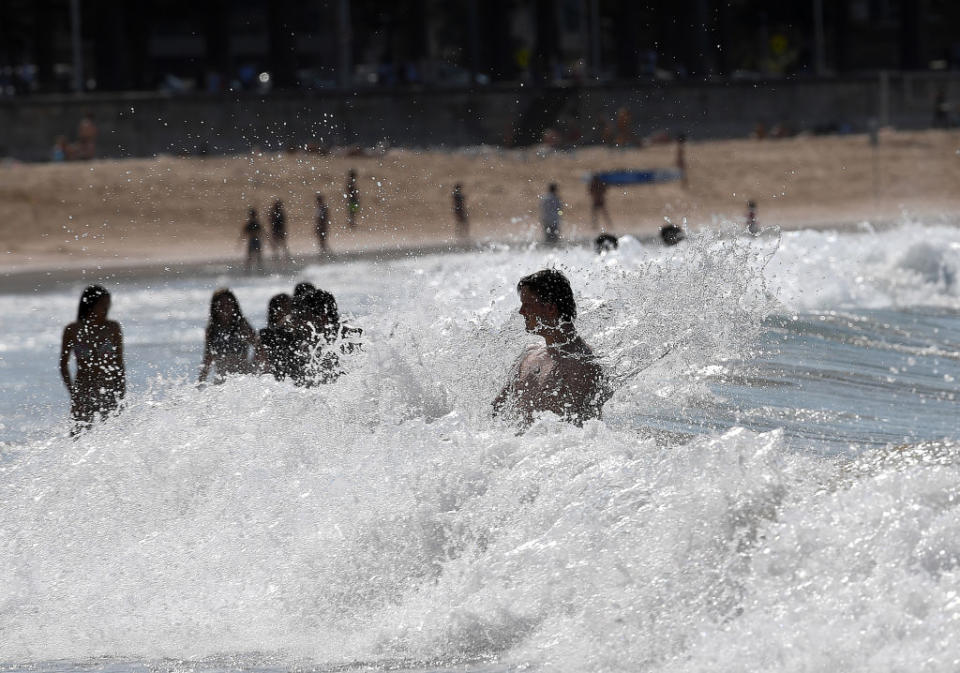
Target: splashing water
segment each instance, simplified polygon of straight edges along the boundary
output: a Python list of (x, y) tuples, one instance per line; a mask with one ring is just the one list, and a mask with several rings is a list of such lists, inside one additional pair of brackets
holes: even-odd
[[(403, 668), (533, 664), (546, 670), (955, 670), (960, 523), (957, 424), (934, 425), (952, 407), (959, 358), (958, 292), (949, 275), (960, 268), (960, 233), (947, 228), (911, 225), (889, 232), (848, 235), (801, 231), (777, 241), (700, 233), (689, 246), (664, 251), (626, 240), (619, 251), (599, 258), (584, 251), (493, 250), (476, 255), (310, 268), (310, 279), (332, 290), (364, 331), (364, 352), (345, 360), (346, 373), (336, 384), (301, 390), (266, 378), (240, 377), (201, 390), (183, 381), (199, 361), (199, 336), (210, 288), (201, 284), (116, 290), (114, 314), (126, 328), (130, 363), (143, 353), (155, 382), (135, 390), (124, 413), (74, 441), (61, 437), (65, 423), (46, 424), (38, 437), (0, 444), (0, 663), (69, 661), (74, 669), (105, 655), (155, 670), (188, 658), (199, 670), (321, 668), (358, 662)], [(619, 383), (602, 419), (577, 428), (546, 416), (523, 435), (491, 418), (489, 404), (527, 338), (516, 315), (515, 283), (521, 275), (551, 264), (569, 273), (578, 296), (581, 331)], [(35, 301), (60, 313), (48, 327), (4, 335), (4, 353), (51, 351), (75, 298), (64, 294)], [(934, 436), (901, 449), (865, 447), (890, 443), (876, 393), (922, 417)], [(283, 278), (235, 285), (247, 312), (289, 283)], [(849, 455), (808, 443), (814, 429), (849, 434), (860, 447)], [(831, 391), (858, 409), (847, 427), (837, 401), (814, 406)], [(30, 298), (0, 298), (0, 309), (30, 313)], [(835, 357), (848, 363), (825, 380), (811, 375)], [(923, 305), (932, 333), (908, 320)], [(896, 374), (885, 365), (893, 352), (904, 360)]]

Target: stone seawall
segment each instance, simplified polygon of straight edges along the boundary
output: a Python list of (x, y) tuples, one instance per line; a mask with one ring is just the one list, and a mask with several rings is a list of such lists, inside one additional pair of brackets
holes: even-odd
[(94, 113), (99, 130), (98, 155), (103, 157), (148, 156), (155, 154), (238, 153), (254, 148), (271, 149), (305, 145), (386, 144), (413, 147), (526, 144), (538, 139), (545, 127), (561, 123), (579, 128), (588, 142), (597, 118), (612, 119), (618, 107), (628, 107), (638, 136), (664, 130), (701, 139), (746, 136), (759, 122), (768, 127), (784, 123), (797, 130), (830, 129), (864, 131), (872, 119), (901, 128), (923, 128), (932, 122), (935, 96), (941, 88), (949, 105), (960, 101), (960, 75), (949, 73), (891, 73), (854, 78), (715, 83), (671, 82), (558, 87), (494, 86), (480, 89), (339, 91), (172, 95), (136, 93), (0, 99), (0, 155), (30, 161), (47, 159), (58, 134), (73, 139), (79, 119), (87, 111)]

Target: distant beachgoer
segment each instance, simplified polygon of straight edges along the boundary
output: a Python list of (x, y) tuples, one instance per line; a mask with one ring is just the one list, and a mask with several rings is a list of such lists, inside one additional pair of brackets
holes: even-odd
[(531, 345), (526, 348), (513, 369), (510, 379), (493, 403), (495, 415), (514, 413), (524, 425), (529, 425), (537, 413), (549, 411), (579, 426), (586, 420), (600, 417), (603, 405), (610, 395), (606, 376), (590, 348), (577, 333), (574, 325), (576, 306), (569, 280), (558, 270), (546, 269), (522, 278), (517, 285), (526, 331), (544, 338), (545, 345)]
[(664, 245), (669, 246), (675, 245), (684, 240), (685, 234), (682, 228), (672, 223), (669, 222), (660, 229), (660, 235)]
[(210, 318), (206, 329), (203, 360), (199, 377), (200, 382), (207, 380), (211, 365), (215, 366), (217, 374), (217, 381), (222, 381), (226, 375), (251, 373), (252, 367), (251, 354), (257, 351), (258, 340), (255, 332), (242, 314), (239, 303), (232, 291), (222, 288), (213, 293), (210, 306)]
[(257, 357), (263, 371), (271, 374), (278, 380), (294, 377), (296, 372), (296, 351), (299, 345), (296, 331), (293, 325), (293, 299), (289, 294), (282, 293), (274, 296), (270, 299), (268, 306), (267, 326), (259, 331), (259, 341)]
[(76, 158), (84, 160), (94, 159), (96, 155), (96, 142), (98, 131), (94, 121), (94, 114), (88, 111), (82, 118), (78, 125), (77, 131), (76, 154)]
[(329, 213), (329, 209), (325, 202), (322, 194), (316, 193), (316, 200), (315, 223), (315, 234), (317, 239), (317, 243), (321, 253), (325, 253), (329, 252), (328, 241), (329, 226), (330, 222)]
[(348, 223), (351, 228), (355, 227), (357, 218), (360, 210), (360, 197), (359, 188), (357, 182), (357, 174), (355, 169), (349, 169), (344, 196), (347, 203), (347, 207)]
[(606, 222), (608, 228), (613, 228), (612, 220), (606, 207), (606, 193), (609, 186), (599, 176), (593, 175), (588, 184), (588, 192), (591, 199), (591, 222), (594, 229), (598, 229), (598, 214), (602, 215)]
[(541, 196), (540, 207), (540, 218), (544, 233), (544, 242), (549, 245), (554, 245), (559, 242), (560, 234), (560, 228), (563, 205), (558, 195), (557, 185), (554, 183), (550, 183), (547, 194)]
[(619, 242), (617, 237), (609, 233), (605, 232), (597, 236), (594, 241), (594, 251), (598, 254), (618, 249)]
[(755, 201), (751, 200), (747, 203), (746, 224), (747, 230), (751, 235), (756, 235), (760, 233), (760, 228), (756, 213), (757, 206)]
[(685, 153), (686, 141), (686, 137), (683, 133), (677, 136), (677, 151), (676, 164), (677, 168), (680, 173), (680, 180), (682, 188), (686, 189), (688, 187), (687, 174), (687, 167)]
[(51, 161), (56, 162), (63, 162), (74, 158), (74, 149), (69, 145), (65, 136), (61, 135), (55, 139), (54, 145), (51, 151)]
[(632, 128), (632, 119), (631, 114), (628, 108), (624, 106), (618, 109), (616, 115), (616, 133), (615, 142), (617, 146), (623, 147), (637, 143)]
[(934, 99), (933, 107), (932, 126), (935, 128), (949, 128), (951, 125), (950, 110), (950, 106), (947, 101), (946, 92), (945, 87), (941, 86), (937, 89)]
[(279, 261), (282, 252), (285, 261), (290, 261), (291, 257), (287, 242), (286, 219), (284, 208), (281, 200), (277, 199), (273, 204), (269, 213), (269, 218), (271, 226), (271, 241), (274, 253), (274, 260)]
[(241, 238), (247, 238), (247, 254), (245, 264), (245, 269), (249, 274), (255, 260), (258, 271), (263, 269), (262, 247), (262, 228), (258, 219), (256, 209), (251, 207), (248, 211), (248, 221), (244, 226), (242, 231)]
[[(122, 331), (118, 322), (106, 319), (112, 301), (109, 292), (100, 285), (92, 285), (83, 290), (79, 304), (77, 321), (67, 325), (63, 332), (59, 362), (61, 377), (70, 395), (71, 411), (75, 424), (71, 434), (75, 434), (89, 427), (98, 415), (102, 418), (117, 409), (126, 392), (126, 381), (124, 364)], [(69, 364), (71, 352), (76, 360), (76, 372), (72, 379)]]
[(453, 210), (456, 234), (461, 239), (466, 239), (468, 236), (468, 219), (465, 202), (465, 198), (462, 188), (462, 184), (458, 182), (454, 186), (452, 194)]

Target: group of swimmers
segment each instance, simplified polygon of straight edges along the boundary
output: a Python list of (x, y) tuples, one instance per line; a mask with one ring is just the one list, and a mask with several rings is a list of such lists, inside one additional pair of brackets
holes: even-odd
[[(360, 350), (361, 329), (342, 323), (334, 295), (305, 282), (297, 285), (292, 295), (276, 294), (268, 304), (268, 326), (256, 332), (245, 318), (235, 295), (228, 289), (218, 289), (212, 296), (199, 381), (206, 381), (214, 369), (216, 381), (233, 374), (264, 374), (302, 386), (334, 383), (342, 374), (341, 357)], [(521, 279), (517, 287), (526, 330), (545, 342), (525, 348), (512, 370), (507, 383), (493, 401), (494, 414), (515, 419), (527, 426), (538, 413), (548, 411), (578, 425), (601, 414), (603, 404), (611, 394), (608, 379), (592, 351), (575, 330), (576, 306), (570, 282), (559, 270), (544, 269)], [(127, 391), (120, 323), (107, 318), (111, 301), (109, 291), (95, 284), (82, 291), (76, 320), (64, 329), (59, 361), (61, 376), (69, 392), (75, 434), (117, 411)], [(69, 364), (71, 353), (77, 362), (72, 376)]]
[[(267, 374), (303, 387), (335, 381), (342, 373), (339, 356), (359, 350), (362, 330), (341, 322), (336, 300), (331, 293), (304, 282), (297, 285), (292, 295), (277, 294), (269, 301), (267, 326), (257, 333), (246, 319), (233, 292), (225, 288), (215, 291), (211, 300), (199, 381), (207, 381), (213, 369), (215, 382), (236, 374)], [(76, 432), (87, 428), (98, 418), (104, 418), (118, 409), (126, 393), (126, 383), (122, 331), (119, 323), (107, 318), (111, 303), (110, 293), (100, 285), (92, 285), (82, 291), (77, 318), (64, 329), (59, 360), (61, 377), (69, 393)], [(71, 374), (69, 363), (71, 355), (76, 359), (75, 373)]]

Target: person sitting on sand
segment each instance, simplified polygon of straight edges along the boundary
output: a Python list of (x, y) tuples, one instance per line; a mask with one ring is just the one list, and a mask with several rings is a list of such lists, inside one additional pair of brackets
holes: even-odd
[(554, 269), (545, 269), (522, 278), (517, 285), (521, 305), (519, 312), (524, 319), (527, 332), (544, 338), (544, 345), (531, 345), (526, 348), (515, 366), (508, 382), (493, 402), (494, 415), (511, 414), (516, 415), (524, 426), (529, 425), (536, 414), (549, 411), (570, 422), (580, 425), (586, 420), (600, 417), (603, 405), (609, 396), (607, 378), (590, 348), (577, 333), (573, 322), (576, 317), (576, 305), (569, 281), (561, 272)]
[(77, 133), (76, 150), (75, 154), (76, 158), (83, 160), (90, 160), (96, 158), (96, 143), (98, 131), (94, 121), (94, 115), (90, 112), (86, 112), (78, 124)]
[[(77, 321), (66, 326), (63, 333), (59, 361), (61, 376), (70, 396), (72, 415), (76, 425), (70, 434), (75, 434), (89, 427), (98, 415), (102, 418), (117, 409), (126, 392), (126, 384), (121, 326), (115, 321), (107, 320), (111, 299), (109, 292), (100, 285), (91, 285), (82, 292), (79, 304)], [(76, 359), (76, 375), (71, 379), (69, 364), (71, 351)]]
[(257, 352), (258, 341), (256, 333), (242, 314), (237, 298), (230, 289), (222, 288), (213, 293), (210, 306), (210, 318), (206, 329), (203, 359), (198, 381), (204, 382), (207, 378), (212, 364), (217, 368), (217, 382), (222, 382), (223, 378), (228, 375), (249, 373), (252, 369), (251, 352)]
[(297, 334), (293, 327), (292, 315), (293, 307), (293, 299), (289, 294), (282, 293), (274, 296), (270, 299), (268, 306), (267, 327), (260, 330), (257, 359), (263, 372), (272, 374), (278, 381), (293, 377), (295, 372), (295, 352), (298, 345)]

